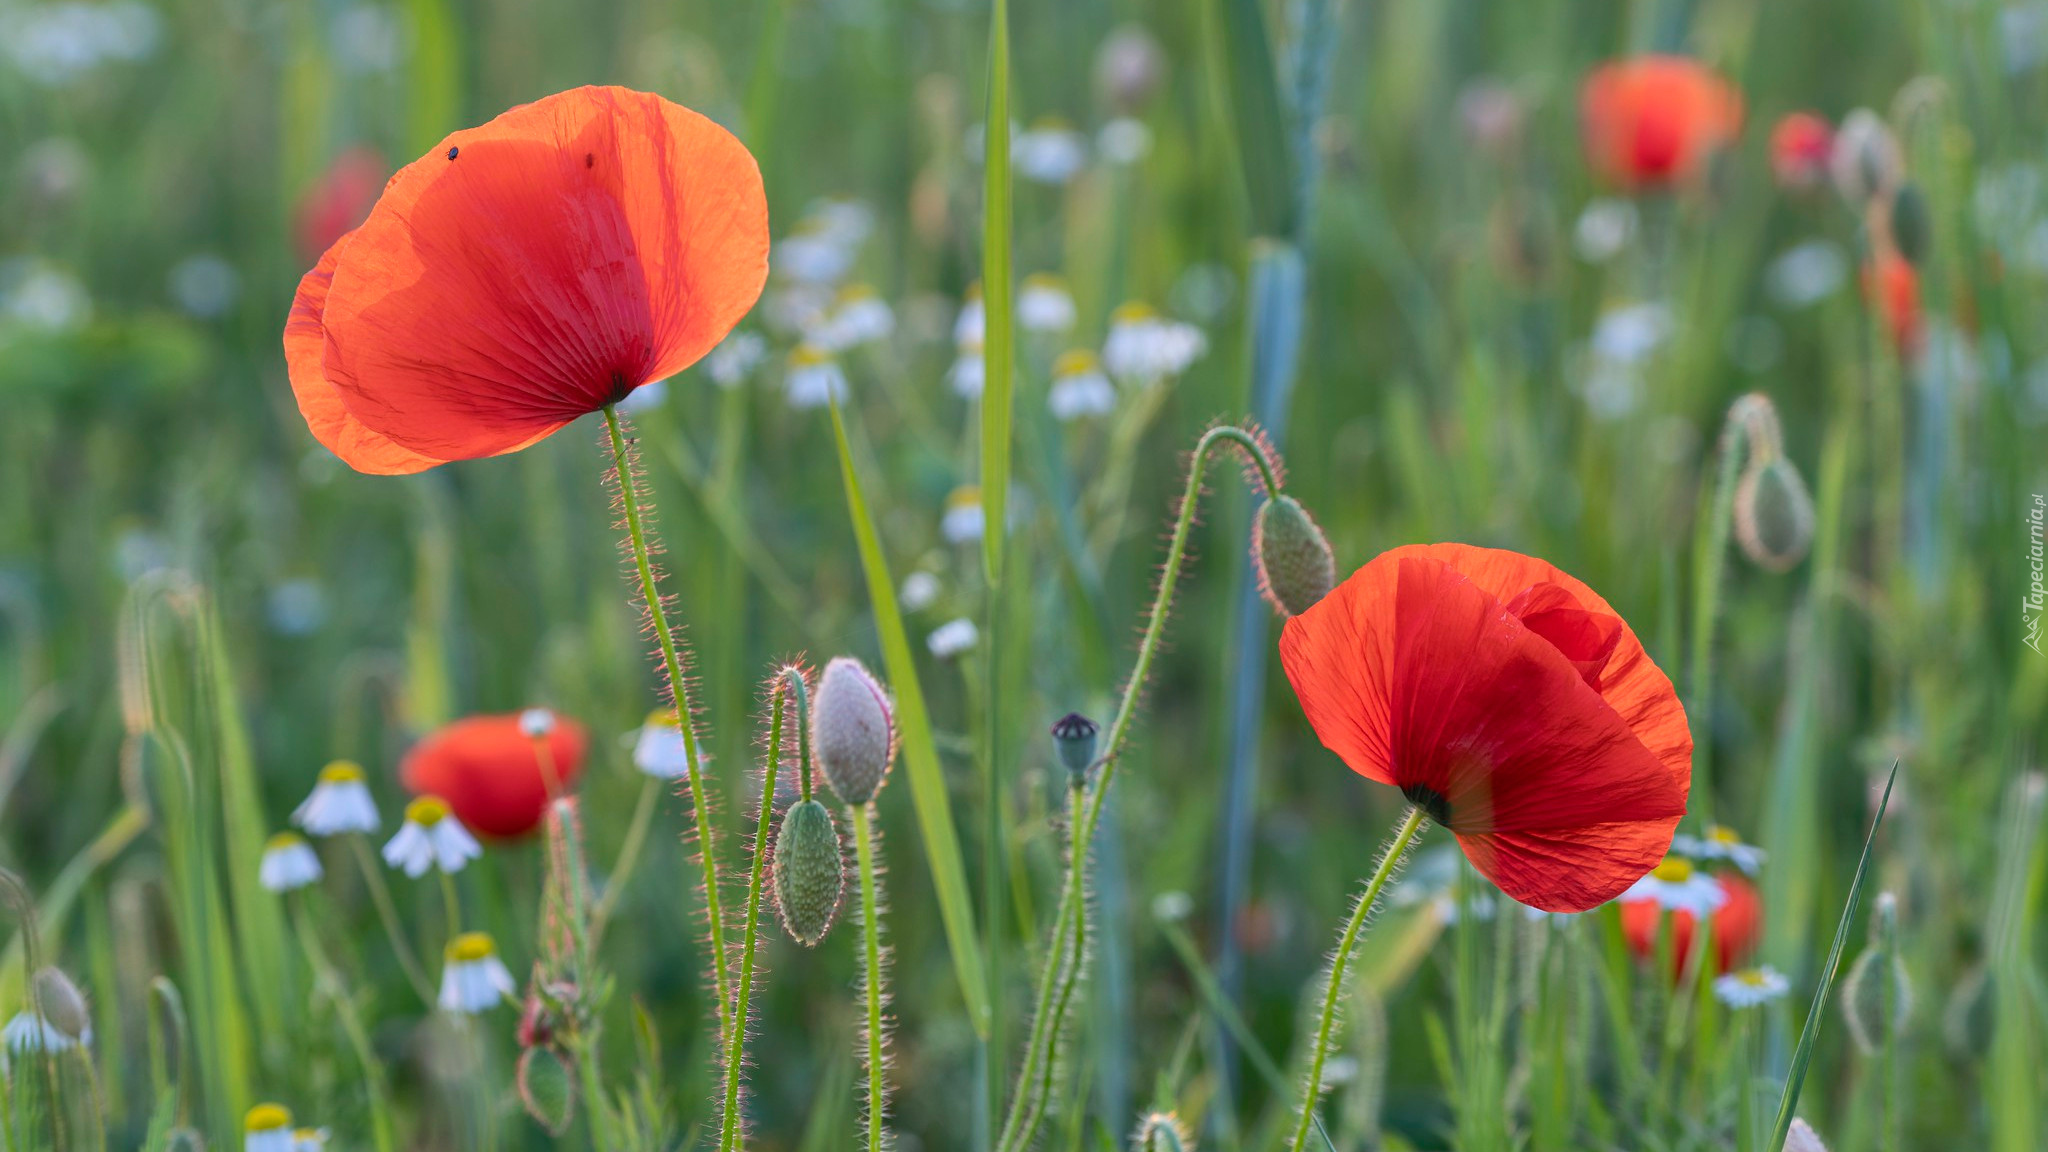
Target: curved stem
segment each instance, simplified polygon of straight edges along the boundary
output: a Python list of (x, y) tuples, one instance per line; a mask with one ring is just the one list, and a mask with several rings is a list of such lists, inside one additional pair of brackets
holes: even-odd
[(443, 869), (436, 868), (439, 875), (448, 933), (448, 940), (451, 944), (462, 931), (462, 924), (458, 891), (453, 874)]
[(349, 834), (348, 837), (387, 936), (409, 981), (430, 1012), (437, 1006), (437, 997), (399, 923), (394, 903), (377, 863), (370, 852), (366, 838), (360, 834)]
[(854, 825), (862, 905), (866, 1025), (865, 1056), (867, 1067), (867, 1152), (881, 1152), (885, 1110), (882, 1015), (883, 987), (876, 872), (874, 858), (872, 821), (873, 810), (872, 801), (861, 806), (848, 808), (849, 821)]
[(996, 1149), (1006, 1152), (1028, 1145), (1036, 1127), (1035, 1107), (1027, 1105), (1035, 1084), (1041, 1082), (1063, 1024), (1066, 1005), (1063, 998), (1049, 1015), (1045, 1006), (1055, 1004), (1056, 984), (1070, 967), (1063, 962), (1070, 950), (1069, 934), (1076, 921), (1085, 926), (1084, 874), (1086, 857), (1131, 723), (1158, 648), (1183, 564), (1207, 460), (1218, 444), (1230, 443), (1252, 459), (1271, 497), (1279, 494), (1277, 477), (1258, 438), (1237, 426), (1217, 425), (1203, 434), (1192, 452), (1186, 483), (1152, 607), (1133, 667), (1098, 761), (1098, 777), (1084, 805), (1079, 805), (1072, 830), (1076, 867), (1071, 870), (1054, 922), (1054, 932), (1041, 973), (1034, 1017), (1016, 1093)]
[(1301, 1111), (1291, 1149), (1295, 1152), (1304, 1152), (1322, 1089), (1323, 1071), (1336, 1023), (1337, 1006), (1342, 996), (1348, 963), (1364, 925), (1381, 892), (1427, 817), (1421, 807), (1411, 807), (1391, 838), (1371, 879), (1358, 899), (1331, 963), (1317, 1030), (1302, 1091)]
[(784, 714), (784, 674), (779, 674), (774, 681), (767, 755), (744, 921), (744, 931), (736, 1006), (725, 1039), (726, 1078), (720, 1141), (721, 1152), (728, 1152), (738, 1146), (740, 1117), (739, 1086), (757, 950), (757, 934), (764, 867), (766, 861), (778, 771), (783, 749), (782, 733)]
[(608, 404), (603, 410), (631, 546), (643, 597), (662, 656), (678, 727), (685, 742), (685, 762), (692, 766), (690, 790), (702, 872), (713, 965), (714, 989), (722, 1033), (728, 1025), (728, 965), (715, 850), (715, 835), (708, 810), (706, 774), (701, 769), (688, 686), (658, 589), (626, 443), (615, 408)]

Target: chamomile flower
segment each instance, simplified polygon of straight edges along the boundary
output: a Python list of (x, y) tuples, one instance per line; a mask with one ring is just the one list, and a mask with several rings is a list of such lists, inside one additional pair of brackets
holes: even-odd
[(1727, 893), (1711, 876), (1695, 870), (1691, 862), (1680, 856), (1668, 856), (1654, 869), (1639, 880), (1619, 897), (1619, 901), (1654, 900), (1665, 909), (1686, 911), (1697, 917), (1705, 917), (1727, 901)]
[(801, 410), (823, 407), (832, 402), (844, 402), (848, 392), (847, 380), (839, 365), (826, 350), (814, 344), (805, 343), (791, 351), (785, 385), (787, 400), (792, 407)]
[(418, 879), (432, 866), (450, 874), (460, 871), (468, 861), (482, 855), (481, 846), (453, 814), (444, 800), (434, 796), (420, 796), (407, 805), (405, 823), (383, 849), (383, 858), (389, 866), (403, 870), (408, 877)]
[(974, 648), (979, 640), (978, 629), (970, 619), (960, 617), (942, 624), (927, 637), (928, 648), (938, 659), (949, 659), (960, 655)]
[(774, 245), (770, 262), (776, 272), (792, 281), (811, 284), (828, 284), (836, 282), (851, 270), (854, 257), (854, 245), (847, 243), (845, 237), (833, 231), (827, 221), (815, 217), (802, 220), (793, 233)]
[(885, 339), (894, 332), (895, 318), (890, 305), (865, 284), (852, 284), (839, 292), (832, 310), (816, 335), (821, 344), (835, 350), (842, 350)]
[(292, 1152), (325, 1152), (331, 1137), (329, 1130), (325, 1128), (307, 1128), (303, 1127), (293, 1130)]
[(88, 1027), (78, 1038), (68, 1035), (31, 1009), (23, 1009), (15, 1014), (0, 1031), (0, 1047), (4, 1047), (5, 1052), (17, 1055), (46, 1052), (53, 1054), (65, 1052), (82, 1043), (89, 1045), (91, 1041), (91, 1031)]
[(941, 532), (947, 541), (954, 544), (967, 544), (982, 539), (985, 523), (979, 486), (965, 485), (955, 489), (947, 498), (941, 522)]
[(938, 600), (941, 589), (937, 576), (926, 570), (917, 570), (909, 574), (904, 580), (899, 590), (899, 603), (908, 611), (917, 612), (929, 607)]
[(322, 879), (323, 870), (318, 854), (302, 837), (290, 832), (279, 832), (266, 842), (259, 864), (259, 881), (270, 892), (281, 893), (305, 887)]
[(977, 338), (971, 341), (961, 343), (958, 347), (955, 361), (947, 373), (947, 379), (952, 391), (963, 399), (976, 399), (981, 395), (985, 385), (985, 365), (982, 342)]
[(452, 1012), (475, 1015), (488, 1011), (513, 995), (516, 986), (510, 971), (497, 955), (492, 937), (483, 932), (466, 932), (456, 937), (446, 946), (438, 1003), (442, 1009)]
[(765, 339), (757, 332), (736, 330), (730, 334), (706, 355), (703, 362), (707, 373), (715, 385), (728, 389), (735, 387), (744, 381), (766, 356), (767, 346)]
[(519, 724), (521, 732), (530, 739), (543, 739), (552, 734), (556, 725), (555, 714), (545, 708), (528, 708), (519, 713)]
[(1748, 875), (1756, 875), (1767, 854), (1759, 847), (1745, 843), (1734, 829), (1724, 825), (1715, 824), (1709, 826), (1703, 835), (1696, 837), (1684, 834), (1674, 837), (1672, 851), (1700, 861), (1726, 860)]
[(1071, 349), (1055, 359), (1047, 403), (1057, 421), (1067, 422), (1084, 417), (1106, 415), (1115, 409), (1116, 391), (1094, 353), (1084, 349)]
[[(664, 708), (651, 712), (635, 737), (632, 754), (634, 764), (643, 774), (662, 779), (679, 779), (691, 776), (691, 765), (688, 747), (673, 710)], [(707, 758), (700, 748), (698, 758), (700, 765)]]
[(1011, 146), (1011, 160), (1016, 173), (1025, 179), (1044, 184), (1065, 184), (1076, 176), (1087, 162), (1088, 146), (1086, 138), (1061, 120), (1049, 117), (1035, 121), (1031, 127), (1013, 138)]
[(954, 320), (953, 337), (956, 347), (972, 343), (978, 348), (985, 336), (985, 314), (979, 282), (969, 286), (960, 311)]
[(273, 1103), (259, 1103), (246, 1113), (244, 1123), (244, 1152), (294, 1152), (295, 1139), (290, 1111), (281, 1105)]
[(353, 761), (337, 760), (323, 768), (311, 793), (292, 814), (291, 821), (312, 836), (322, 837), (352, 832), (369, 833), (379, 830), (380, 820), (374, 800), (368, 789), (363, 769)]
[(1768, 965), (1742, 969), (1719, 976), (1713, 981), (1713, 990), (1717, 998), (1732, 1009), (1740, 1010), (1756, 1007), (1787, 995), (1789, 991), (1789, 982), (1785, 976)]
[(1025, 277), (1020, 286), (1017, 302), (1018, 323), (1026, 332), (1045, 334), (1060, 334), (1072, 329), (1076, 319), (1075, 303), (1065, 280), (1056, 274), (1040, 272)]
[(1132, 302), (1119, 306), (1112, 315), (1110, 331), (1102, 353), (1102, 365), (1118, 380), (1141, 385), (1148, 385), (1183, 372), (1207, 351), (1207, 338), (1196, 326), (1164, 318), (1144, 303)]
[(1112, 165), (1125, 166), (1137, 163), (1149, 153), (1153, 140), (1151, 130), (1140, 120), (1130, 117), (1120, 117), (1105, 124), (1097, 134), (1096, 145), (1098, 153)]

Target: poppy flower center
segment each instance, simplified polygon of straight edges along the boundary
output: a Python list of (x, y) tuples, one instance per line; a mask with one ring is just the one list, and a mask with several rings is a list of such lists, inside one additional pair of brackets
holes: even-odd
[(1449, 827), (1451, 820), (1451, 807), (1447, 797), (1424, 784), (1410, 784), (1402, 786), (1402, 793), (1410, 802), (1424, 811), (1438, 824)]

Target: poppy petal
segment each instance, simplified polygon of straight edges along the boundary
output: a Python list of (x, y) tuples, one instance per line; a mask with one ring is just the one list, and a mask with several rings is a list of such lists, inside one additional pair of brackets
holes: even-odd
[[(540, 825), (549, 799), (548, 780), (536, 755), (534, 739), (523, 731), (519, 714), (473, 716), (452, 723), (430, 734), (408, 752), (400, 767), (401, 782), (412, 792), (441, 797), (466, 828), (483, 835), (506, 838), (523, 835)], [(588, 741), (583, 726), (558, 715), (547, 742), (556, 783), (566, 789), (579, 776)]]
[(620, 88), (582, 88), (513, 109), (481, 127), (457, 132), (396, 175), (336, 266), (325, 309), (324, 373), (363, 426), (421, 455), (450, 460), (500, 454), (527, 445), (649, 381), (676, 373), (709, 351), (754, 303), (767, 274), (767, 219), (760, 175), (747, 149), (716, 123), (657, 97)]
[(1551, 912), (1581, 912), (1614, 899), (1659, 863), (1667, 851), (1680, 816), (1655, 820), (1615, 822), (1560, 830), (1459, 834), (1459, 844), (1472, 864), (1507, 895), (1528, 906)]

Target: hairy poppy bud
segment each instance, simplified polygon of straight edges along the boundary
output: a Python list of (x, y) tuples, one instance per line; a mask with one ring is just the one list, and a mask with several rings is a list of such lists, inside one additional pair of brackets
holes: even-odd
[(1898, 141), (1881, 117), (1871, 110), (1858, 108), (1845, 117), (1835, 135), (1830, 163), (1832, 179), (1837, 190), (1852, 206), (1860, 208), (1872, 199), (1893, 189), (1902, 177), (1904, 162)]
[(567, 1062), (550, 1047), (528, 1048), (519, 1059), (516, 1072), (517, 1089), (522, 1103), (529, 1115), (553, 1136), (562, 1136), (568, 1131), (574, 1112), (575, 1090)]
[(1900, 255), (1916, 266), (1924, 265), (1932, 243), (1932, 224), (1926, 197), (1917, 184), (1909, 181), (1899, 186), (1891, 201), (1890, 212), (1890, 225), (1893, 241)]
[(1336, 583), (1335, 560), (1327, 540), (1305, 509), (1291, 497), (1279, 495), (1268, 501), (1259, 511), (1254, 522), (1253, 549), (1263, 595), (1281, 616), (1300, 615), (1329, 593)]
[(780, 918), (792, 938), (807, 947), (816, 945), (826, 935), (835, 918), (843, 888), (843, 868), (839, 836), (829, 810), (817, 800), (805, 800), (792, 805), (784, 815), (775, 841), (773, 860), (773, 887)]
[(42, 967), (32, 977), (32, 1003), (45, 1022), (73, 1042), (84, 1039), (90, 1031), (90, 1016), (83, 994), (67, 975), (56, 967)]
[(1192, 1137), (1185, 1129), (1176, 1114), (1169, 1112), (1152, 1112), (1142, 1118), (1132, 1138), (1132, 1152), (1193, 1152), (1194, 1146)]
[(1069, 713), (1054, 724), (1051, 731), (1059, 759), (1068, 772), (1072, 786), (1078, 788), (1084, 786), (1095, 757), (1099, 727), (1095, 722), (1078, 713)]
[(1734, 497), (1734, 525), (1739, 545), (1751, 561), (1772, 572), (1786, 572), (1804, 559), (1813, 538), (1815, 509), (1798, 471), (1782, 455), (1753, 461), (1744, 471)]
[(1783, 1147), (1783, 1152), (1829, 1152), (1808, 1123), (1801, 1118), (1795, 1117), (1791, 1122)]
[(1902, 1027), (1911, 1010), (1912, 990), (1904, 964), (1897, 950), (1897, 901), (1892, 892), (1879, 895), (1869, 947), (1857, 958), (1843, 984), (1843, 1013), (1854, 1043), (1866, 1055), (1873, 1055)]
[(811, 718), (813, 758), (837, 796), (848, 805), (858, 806), (872, 799), (884, 782), (895, 752), (892, 709), (883, 688), (857, 659), (839, 656), (827, 663), (812, 701)]

